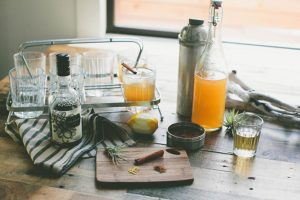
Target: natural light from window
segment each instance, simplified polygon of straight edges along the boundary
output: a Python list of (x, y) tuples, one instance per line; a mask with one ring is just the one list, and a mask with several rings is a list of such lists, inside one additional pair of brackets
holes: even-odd
[[(223, 7), (224, 12), (223, 21), (223, 40), (239, 42), (246, 42), (284, 46), (291, 47), (300, 47), (300, 0), (223, 0)], [(157, 30), (166, 31), (179, 32), (182, 27), (187, 24), (189, 18), (200, 18), (207, 20), (210, 0), (125, 0), (115, 0), (114, 15), (114, 26), (121, 27)]]

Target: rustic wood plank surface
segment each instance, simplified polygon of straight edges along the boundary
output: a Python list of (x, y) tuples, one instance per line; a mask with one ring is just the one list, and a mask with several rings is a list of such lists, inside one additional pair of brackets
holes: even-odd
[(108, 200), (111, 198), (107, 197), (102, 197), (94, 195), (87, 194), (81, 193), (74, 191), (61, 189), (59, 188), (44, 186), (37, 185), (14, 181), (2, 179), (0, 179), (0, 186), (1, 190), (0, 195), (0, 199), (23, 199), (42, 200), (40, 199), (49, 200), (55, 199), (68, 200), (78, 200), (82, 199), (91, 200), (98, 200), (102, 199), (104, 200)]
[[(113, 164), (109, 158), (104, 154), (103, 149), (98, 149), (97, 153), (96, 164), (96, 178), (99, 183), (104, 186), (130, 186), (132, 187), (137, 186), (142, 187), (140, 186), (171, 185), (187, 185), (192, 183), (194, 179), (192, 173), (188, 157), (184, 150), (178, 151), (179, 155), (170, 154), (165, 150), (162, 157), (138, 166), (139, 170), (136, 174), (132, 174), (127, 171), (134, 165), (134, 160), (143, 156), (159, 150), (166, 149), (164, 148), (136, 147), (124, 148), (121, 155), (127, 160), (123, 160), (117, 165)], [(164, 173), (159, 173), (152, 168), (155, 166), (164, 166), (166, 170)]]
[[(300, 195), (300, 130), (287, 128), (273, 123), (266, 122), (263, 127), (256, 158), (248, 160), (239, 159), (232, 154), (232, 138), (223, 131), (207, 134), (204, 148), (199, 151), (188, 153), (195, 180), (191, 186), (124, 189), (106, 189), (97, 184), (95, 178), (95, 158), (81, 160), (63, 176), (55, 179), (45, 172), (34, 166), (22, 145), (16, 144), (9, 138), (5, 136), (4, 130), (7, 113), (5, 103), (8, 90), (8, 77), (0, 81), (0, 136), (0, 199), (147, 199), (292, 199), (299, 199)], [(227, 59), (230, 66), (234, 66), (241, 78), (252, 87), (287, 102), (299, 105), (300, 83), (298, 77), (300, 70), (299, 52), (291, 50), (232, 45), (224, 45)], [(157, 65), (157, 84), (162, 94), (162, 102), (160, 106), (165, 118), (153, 136), (146, 138), (131, 134), (140, 147), (151, 147), (159, 145), (163, 148), (166, 143), (166, 130), (171, 123), (189, 120), (176, 115), (176, 99), (178, 56), (178, 41), (173, 39), (143, 38), (148, 57), (156, 61)], [(104, 109), (98, 111), (104, 116), (117, 123), (130, 131), (126, 123), (131, 114), (120, 108), (117, 113), (114, 109), (109, 112)], [(159, 112), (153, 111), (157, 116)]]

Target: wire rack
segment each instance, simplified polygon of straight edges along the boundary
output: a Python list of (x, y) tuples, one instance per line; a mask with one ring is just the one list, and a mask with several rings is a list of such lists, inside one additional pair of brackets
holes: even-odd
[[(160, 91), (156, 88), (155, 94), (155, 98), (151, 101), (147, 101), (129, 102), (124, 100), (123, 88), (117, 77), (115, 77), (113, 83), (114, 84), (98, 85), (97, 87), (93, 87), (93, 90), (97, 90), (103, 94), (100, 96), (86, 96), (86, 100), (81, 104), (82, 109), (97, 108), (122, 107), (147, 106), (150, 106), (158, 110), (160, 116), (160, 120), (163, 121), (163, 116), (159, 106), (161, 99)], [(108, 43), (112, 42), (127, 43), (132, 43), (136, 44), (139, 48), (139, 52), (136, 59), (135, 66), (136, 66), (139, 60), (143, 50), (143, 43), (139, 39), (133, 38), (88, 38), (84, 39), (70, 39), (48, 40), (29, 41), (24, 43), (19, 46), (19, 52), (23, 59), (30, 77), (31, 75), (30, 69), (23, 54), (24, 49), (31, 47), (38, 46), (45, 46), (61, 44), (71, 44), (94, 43)], [(6, 124), (10, 124), (12, 120), (10, 119), (14, 116), (14, 112), (39, 111), (43, 111), (44, 113), (48, 113), (48, 105), (46, 102), (44, 106), (26, 107), (17, 107), (13, 105), (13, 102), (10, 91), (6, 103), (6, 107), (9, 112)], [(47, 92), (47, 99), (49, 95), (48, 88), (46, 88)], [(91, 88), (85, 87), (85, 90), (89, 90)]]

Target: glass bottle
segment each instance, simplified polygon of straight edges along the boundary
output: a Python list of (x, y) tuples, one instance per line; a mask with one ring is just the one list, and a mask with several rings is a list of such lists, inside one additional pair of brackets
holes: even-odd
[(222, 127), (225, 107), (226, 91), (227, 77), (228, 75), (226, 62), (224, 56), (221, 39), (221, 31), (222, 9), (222, 0), (211, 0), (209, 22), (209, 34), (206, 48), (197, 65), (194, 77), (194, 88), (192, 114), (192, 122), (196, 123), (204, 127), (207, 132), (218, 130)]
[(49, 117), (51, 134), (51, 138), (52, 142), (64, 147), (70, 147), (80, 142), (82, 137), (81, 107), (79, 95), (76, 90), (70, 87), (71, 82), (69, 54), (57, 54), (57, 65), (58, 85), (58, 89), (53, 95), (51, 102), (49, 104), (50, 109), (49, 113)]

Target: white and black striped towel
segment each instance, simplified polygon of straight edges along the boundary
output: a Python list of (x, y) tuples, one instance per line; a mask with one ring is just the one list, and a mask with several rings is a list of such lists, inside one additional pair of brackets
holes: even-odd
[(12, 138), (16, 142), (22, 142), (26, 149), (34, 164), (43, 167), (55, 175), (61, 175), (63, 174), (74, 165), (77, 160), (82, 157), (92, 157), (96, 155), (96, 147), (115, 146), (123, 145), (132, 146), (136, 144), (128, 135), (127, 131), (123, 128), (115, 124), (109, 120), (97, 114), (95, 114), (93, 110), (91, 112), (82, 118), (83, 132), (83, 137), (81, 143), (71, 148), (61, 148), (51, 143), (50, 138), (51, 136), (47, 119), (18, 119), (6, 126), (6, 131)]

